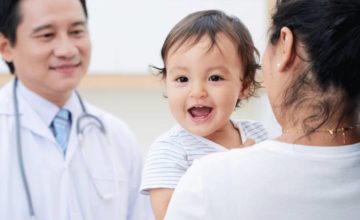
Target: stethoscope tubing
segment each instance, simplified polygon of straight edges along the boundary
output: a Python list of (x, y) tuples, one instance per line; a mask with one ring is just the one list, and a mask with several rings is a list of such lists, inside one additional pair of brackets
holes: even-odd
[(13, 88), (13, 100), (15, 115), (16, 136), (16, 140), (18, 155), (19, 166), (22, 180), (24, 187), (29, 210), (29, 213), (31, 217), (35, 217), (35, 214), (33, 206), (31, 194), (29, 189), (29, 185), (27, 179), (24, 166), (23, 159), (22, 146), (20, 130), (20, 119), (18, 101), (17, 96), (17, 92), (16, 90), (18, 81), (15, 77)]
[[(15, 115), (15, 128), (16, 142), (18, 154), (19, 167), (22, 181), (25, 190), (26, 198), (28, 204), (29, 212), (31, 218), (35, 219), (35, 213), (33, 205), (31, 193), (29, 187), (28, 181), (25, 170), (23, 159), (22, 143), (21, 139), (20, 124), (21, 124), (20, 119), (19, 107), (18, 103), (17, 90), (18, 79), (15, 77), (13, 85), (13, 103)], [(77, 128), (77, 134), (83, 135), (80, 126), (80, 119), (87, 117), (91, 117), (93, 120), (97, 121), (97, 124), (100, 130), (103, 134), (106, 134), (105, 127), (99, 118), (88, 113), (86, 108), (81, 98), (81, 97), (77, 91), (74, 91), (80, 103), (83, 114), (77, 121), (76, 130)]]

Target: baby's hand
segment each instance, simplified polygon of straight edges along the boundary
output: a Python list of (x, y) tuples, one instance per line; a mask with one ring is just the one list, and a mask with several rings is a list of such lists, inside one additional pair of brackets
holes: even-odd
[(257, 143), (253, 140), (254, 139), (248, 138), (244, 143), (242, 146), (242, 147), (246, 148), (244, 147), (249, 147)]

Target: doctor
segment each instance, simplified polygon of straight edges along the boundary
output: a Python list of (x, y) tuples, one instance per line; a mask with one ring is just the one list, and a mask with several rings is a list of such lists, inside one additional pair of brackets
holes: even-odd
[(40, 220), (100, 220), (151, 219), (148, 202), (138, 194), (141, 166), (141, 155), (133, 134), (123, 122), (91, 105), (82, 103), (81, 97), (76, 94), (75, 89), (88, 69), (91, 50), (87, 24), (86, 0), (0, 0), (0, 53), (14, 75), (15, 79), (0, 89), (0, 219), (13, 220), (35, 219)]

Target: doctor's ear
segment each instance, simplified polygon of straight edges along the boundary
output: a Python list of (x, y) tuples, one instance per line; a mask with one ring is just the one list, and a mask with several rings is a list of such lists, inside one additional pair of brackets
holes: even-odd
[(3, 59), (8, 62), (12, 62), (12, 52), (11, 47), (12, 47), (10, 42), (1, 32), (0, 35), (0, 54), (1, 54)]

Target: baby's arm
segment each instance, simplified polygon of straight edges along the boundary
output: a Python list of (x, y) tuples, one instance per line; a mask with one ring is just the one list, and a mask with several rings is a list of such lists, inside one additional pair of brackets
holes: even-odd
[(152, 208), (154, 213), (155, 217), (156, 220), (163, 220), (165, 216), (166, 211), (172, 195), (174, 190), (175, 189), (165, 188), (158, 188), (154, 189), (151, 189), (149, 190)]
[(166, 133), (160, 137), (153, 143), (147, 156), (143, 170), (141, 189), (142, 193), (150, 196), (153, 213), (157, 220), (163, 220), (166, 210), (174, 189), (177, 185), (181, 177), (189, 167), (189, 163), (187, 159), (187, 154), (181, 142), (184, 139), (178, 138), (185, 136), (179, 133), (179, 128), (175, 127), (175, 128)]

